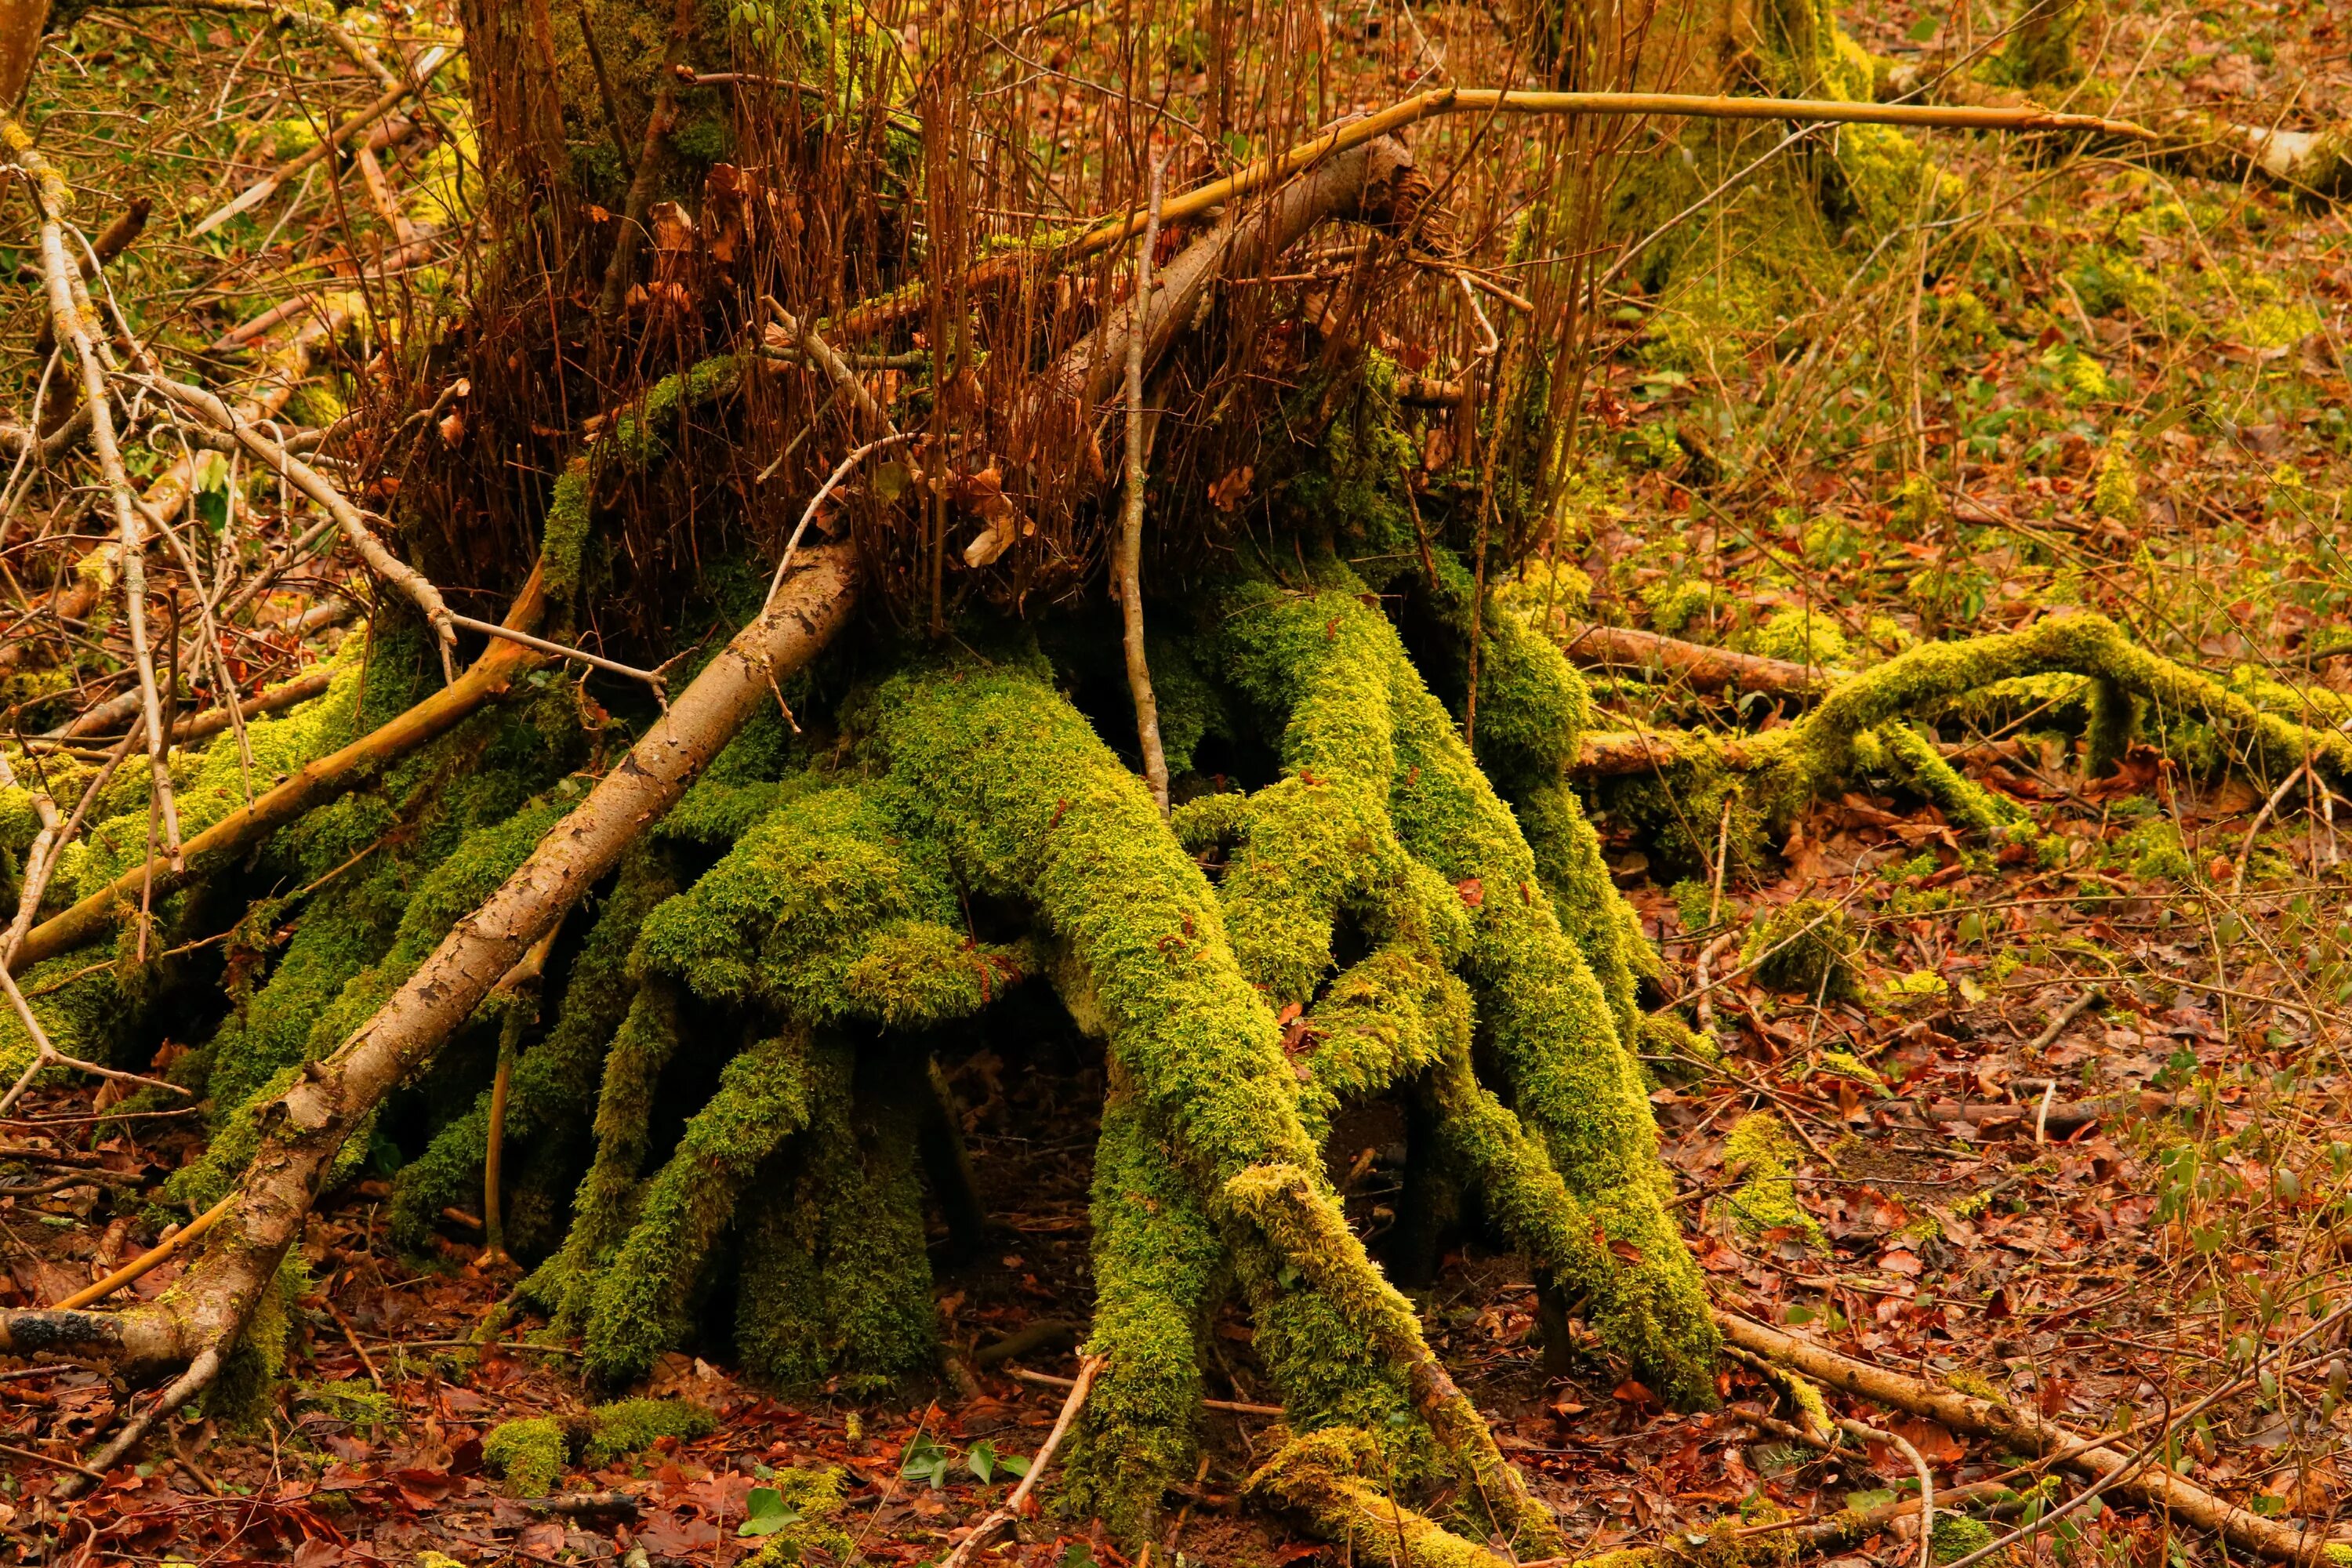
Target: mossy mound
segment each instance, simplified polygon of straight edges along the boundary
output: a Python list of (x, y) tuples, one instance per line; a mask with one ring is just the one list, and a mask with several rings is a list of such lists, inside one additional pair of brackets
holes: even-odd
[(1853, 960), (1855, 943), (1851, 926), (1840, 909), (1823, 900), (1808, 899), (1782, 906), (1758, 920), (1742, 953), (1742, 963), (1752, 967), (1759, 983), (1776, 991), (1807, 999), (1847, 1000), (1859, 993), (1859, 976)]
[(499, 1424), (483, 1437), (484, 1464), (504, 1479), (512, 1496), (547, 1496), (573, 1465), (601, 1468), (646, 1450), (666, 1438), (685, 1442), (706, 1436), (717, 1429), (717, 1418), (709, 1409), (694, 1402), (676, 1399), (630, 1398), (602, 1405), (573, 1415), (518, 1418)]

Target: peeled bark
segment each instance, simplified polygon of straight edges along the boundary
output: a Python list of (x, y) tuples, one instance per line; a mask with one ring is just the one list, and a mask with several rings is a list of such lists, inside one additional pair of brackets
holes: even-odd
[(1780, 696), (1818, 697), (1845, 673), (1822, 667), (1711, 647), (1633, 629), (1587, 624), (1568, 626), (1562, 648), (1573, 662), (1607, 668), (1664, 672), (1703, 691), (1738, 689)]
[[(1235, 220), (1230, 219), (1188, 247), (1159, 273), (1141, 321), (1145, 373), (1160, 363), (1181, 334), (1190, 328), (1210, 288), (1220, 279), (1258, 272), (1326, 218), (1387, 219), (1415, 189), (1412, 154), (1400, 141), (1385, 137), (1334, 155)], [(1132, 301), (1108, 314), (1099, 328), (1068, 350), (1036, 381), (1013, 425), (1021, 456), (1053, 449), (1116, 391), (1124, 371), (1129, 339), (1137, 330)]]

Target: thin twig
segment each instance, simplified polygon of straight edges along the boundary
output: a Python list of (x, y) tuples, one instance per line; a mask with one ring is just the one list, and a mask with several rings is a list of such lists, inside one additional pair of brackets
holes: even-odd
[(647, 670), (602, 658), (572, 646), (538, 637), (530, 634), (472, 617), (452, 614), (449, 620), (458, 627), (511, 642), (611, 673), (644, 682), (660, 697), (667, 693), (666, 679), (656, 670)]
[(1152, 286), (1152, 259), (1160, 231), (1159, 219), (1165, 162), (1154, 161), (1150, 173), (1150, 211), (1136, 258), (1134, 294), (1128, 324), (1125, 374), (1127, 408), (1124, 490), (1118, 562), (1118, 589), (1122, 613), (1124, 658), (1136, 715), (1144, 774), (1154, 801), (1163, 818), (1170, 812), (1170, 784), (1146, 648), (1142, 594), (1139, 576), (1146, 475), (1147, 422), (1143, 394), (1143, 365)]
[(70, 198), (63, 178), (38, 153), (28, 132), (13, 119), (0, 119), (0, 136), (16, 165), (24, 173), (38, 215), (38, 240), (53, 330), (76, 361), (90, 420), (90, 441), (114, 507), (128, 637), (138, 674), (150, 760), (153, 808), (160, 813), (166, 850), (174, 872), (183, 866), (178, 818), (168, 763), (170, 738), (163, 722), (146, 626), (144, 536), (134, 493), (117, 443), (106, 365), (90, 332), (97, 319), (77, 267), (65, 249), (63, 214)]
[(346, 141), (386, 116), (412, 93), (420, 95), (434, 75), (456, 55), (457, 50), (436, 44), (423, 54), (404, 79), (383, 91), (376, 100), (347, 118), (315, 144), (284, 163), (226, 205), (207, 216), (189, 231), (188, 238), (199, 237), (232, 218), (265, 202), (287, 183), (328, 158)]
[(2241, 893), (2252, 854), (2260, 833), (2271, 819), (2290, 790), (2308, 773), (2308, 763), (2297, 766), (2287, 775), (2265, 801), (2249, 828), (2234, 861), (2230, 891), (2233, 897)]
[(805, 358), (814, 363), (844, 391), (884, 434), (897, 434), (897, 427), (884, 409), (847, 363), (817, 334), (813, 321), (799, 321), (771, 295), (762, 295), (762, 302), (774, 317), (786, 342)]
[(330, 513), (372, 573), (397, 586), (415, 604), (436, 634), (446, 679), (454, 682), (455, 621), (437, 588), (416, 569), (394, 557), (368, 526), (359, 510), (314, 468), (261, 434), (251, 423), (238, 419), (226, 404), (204, 389), (157, 376), (136, 379), (208, 420)]
[(1015, 1518), (1044, 1474), (1085, 1402), (1093, 1381), (1106, 1359), (1098, 1355), (1085, 1358), (1055, 1425), (1017, 1488), (1004, 1504), (991, 1512), (963, 1539), (941, 1563), (940, 1568), (961, 1568), (980, 1544), (999, 1527)]
[(2054, 1016), (2026, 1047), (2024, 1054), (2030, 1057), (2048, 1047), (2084, 1012), (2104, 1000), (2104, 990), (2095, 985), (2088, 988)]
[(91, 1305), (126, 1286), (184, 1250), (192, 1242), (205, 1234), (236, 1201), (234, 1193), (187, 1223), (144, 1253), (101, 1279), (55, 1304), (54, 1310), (78, 1310)]
[(772, 603), (786, 577), (803, 537), (822, 505), (858, 465), (875, 451), (912, 439), (915, 431), (885, 436), (854, 449), (843, 458), (809, 501), (787, 542), (764, 603)]

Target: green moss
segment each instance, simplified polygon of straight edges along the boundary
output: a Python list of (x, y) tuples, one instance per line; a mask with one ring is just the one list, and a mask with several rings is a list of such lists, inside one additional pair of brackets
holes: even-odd
[(743, 1219), (744, 1263), (737, 1300), (736, 1344), (748, 1372), (765, 1384), (782, 1389), (804, 1388), (836, 1377), (852, 1389), (876, 1389), (929, 1364), (936, 1353), (937, 1325), (927, 1256), (922, 1193), (914, 1169), (915, 1089), (904, 1064), (877, 1064), (870, 1083), (857, 1085), (855, 1053), (839, 1041), (820, 1040), (811, 1050), (808, 1129), (762, 1171)]
[[(1427, 689), (1387, 621), (1362, 603), (1343, 567), (1323, 564), (1333, 589), (1310, 597), (1245, 587), (1219, 613), (1226, 670), (1282, 730), (1286, 779), (1251, 802), (1293, 788), (1319, 791), (1326, 825), (1349, 818), (1349, 833), (1327, 837), (1319, 857), (1284, 846), (1278, 874), (1291, 879), (1323, 879), (1322, 904), (1284, 914), (1326, 944), (1342, 895), (1375, 941), (1396, 934), (1459, 964), (1522, 1121), (1539, 1137), (1556, 1171), (1605, 1233), (1642, 1262), (1601, 1269), (1577, 1284), (1596, 1292), (1604, 1334), (1671, 1397), (1702, 1403), (1709, 1397), (1715, 1338), (1695, 1274), (1661, 1206), (1655, 1139), (1641, 1071), (1608, 993), (1563, 926), (1517, 821), (1472, 760), (1446, 710)], [(1622, 941), (1628, 933), (1595, 849), (1566, 877), (1563, 900)], [(1239, 850), (1224, 884), (1230, 925), (1245, 952), (1271, 910), (1235, 897)], [(1391, 837), (1419, 873), (1395, 875)]]
[(512, 1496), (537, 1497), (551, 1494), (567, 1468), (567, 1443), (562, 1425), (552, 1417), (537, 1417), (506, 1421), (491, 1428), (482, 1440), (483, 1463), (504, 1478)]
[[(1322, 1423), (1357, 1410), (1412, 1425), (1384, 1334), (1396, 1329), (1419, 1346), (1418, 1322), (1353, 1243), (1307, 1260), (1265, 1226), (1265, 1207), (1247, 1200), (1252, 1172), (1296, 1172), (1299, 1201), (1345, 1233), (1294, 1103), (1292, 1073), (1271, 1008), (1249, 985), (1226, 942), (1226, 921), (1200, 870), (1163, 828), (1145, 790), (1052, 689), (1007, 665), (891, 681), (875, 704), (879, 742), (909, 822), (947, 847), (976, 893), (1023, 898), (1069, 953), (1070, 972), (1084, 978), (1086, 1013), (1099, 1019), (1143, 1112), (1164, 1129), (1169, 1151), (1196, 1192), (1213, 1195), (1206, 1213), (1231, 1253), (1257, 1324), (1257, 1348), (1299, 1420)], [(1461, 1426), (1448, 1405), (1448, 1434), (1459, 1462), (1482, 1478), (1500, 1464), (1482, 1425)], [(1347, 1308), (1332, 1289), (1333, 1278), (1349, 1282)]]
[(304, 1382), (297, 1384), (293, 1391), (295, 1407), (310, 1410), (354, 1427), (374, 1429), (397, 1425), (402, 1418), (399, 1400), (392, 1394), (376, 1388), (346, 1382)]
[(865, 787), (847, 784), (809, 791), (777, 806), (688, 892), (659, 908), (646, 922), (638, 958), (649, 970), (676, 975), (703, 998), (737, 1006), (757, 1004), (810, 1025), (864, 1020), (908, 1028), (970, 1016), (1022, 974), (1024, 956), (1012, 949), (968, 942), (955, 888), (938, 848), (899, 833), (884, 802)]
[(1652, 628), (1666, 636), (1679, 636), (1694, 622), (1707, 614), (1719, 597), (1714, 585), (1699, 579), (1669, 579), (1651, 584), (1643, 590), (1642, 596), (1650, 608)]
[(2144, 823), (2125, 833), (2109, 845), (2102, 859), (2110, 868), (2121, 869), (2139, 880), (2187, 880), (2194, 872), (2177, 826), (2167, 818)]
[(1979, 833), (2002, 833), (2031, 821), (2021, 806), (1962, 776), (1937, 749), (1932, 741), (1904, 722), (1893, 722), (1867, 733), (1878, 741), (1890, 767), (1903, 781), (1942, 809), (1948, 822)]
[(1106, 1358), (1066, 1455), (1065, 1493), (1074, 1510), (1103, 1518), (1124, 1540), (1143, 1532), (1159, 1508), (1161, 1488), (1191, 1465), (1202, 1390), (1199, 1349), (1210, 1315), (1231, 1278), (1224, 1249), (1161, 1140), (1151, 1133), (1130, 1088), (1117, 1080), (1106, 1101), (1096, 1158), (1091, 1208), (1096, 1307), (1088, 1352)]
[(483, 1438), (483, 1462), (505, 1479), (509, 1493), (521, 1498), (551, 1495), (575, 1463), (600, 1469), (650, 1448), (666, 1438), (689, 1443), (718, 1430), (718, 1419), (710, 1410), (695, 1402), (679, 1399), (629, 1398), (565, 1417), (547, 1416), (511, 1420), (496, 1425)]
[(1994, 1531), (1985, 1521), (1958, 1512), (1938, 1511), (1929, 1537), (1932, 1559), (1938, 1563), (1953, 1563), (1990, 1546), (1994, 1539)]
[(1818, 1069), (1833, 1077), (1843, 1078), (1865, 1086), (1881, 1093), (1886, 1092), (1886, 1086), (1884, 1079), (1876, 1070), (1849, 1052), (1824, 1049), (1819, 1056)]
[(588, 1466), (598, 1468), (651, 1447), (663, 1437), (692, 1442), (717, 1430), (718, 1419), (708, 1408), (692, 1401), (677, 1399), (631, 1398), (598, 1406), (590, 1412), (583, 1457)]
[(592, 1376), (608, 1384), (621, 1384), (643, 1373), (658, 1355), (681, 1341), (689, 1324), (704, 1265), (732, 1216), (737, 1199), (778, 1143), (807, 1122), (810, 1090), (806, 1038), (796, 1034), (758, 1042), (727, 1063), (718, 1090), (690, 1121), (669, 1161), (646, 1186), (638, 1215), (609, 1268), (597, 1279), (585, 1326), (583, 1366)]
[(677, 987), (657, 978), (638, 986), (606, 1058), (594, 1123), (596, 1153), (580, 1185), (563, 1247), (522, 1284), (521, 1294), (551, 1313), (558, 1334), (578, 1333), (586, 1322), (596, 1282), (634, 1222), (639, 1176), (647, 1155), (653, 1097), (660, 1073), (683, 1041)]
[(275, 1411), (275, 1394), (285, 1370), (299, 1301), (313, 1287), (309, 1267), (298, 1253), (290, 1253), (282, 1259), (269, 1285), (261, 1290), (252, 1313), (202, 1396), (202, 1411), (232, 1432), (258, 1430)]
[[(523, 1052), (513, 1071), (506, 1119), (504, 1163), (509, 1189), (503, 1205), (509, 1249), (526, 1257), (546, 1254), (561, 1244), (570, 1186), (583, 1166), (604, 1057), (635, 994), (625, 967), (642, 922), (650, 910), (676, 890), (675, 878), (663, 854), (641, 849), (625, 859), (611, 891), (594, 907), (593, 922), (552, 1005), (554, 1023), (542, 1038)], [(444, 1207), (478, 1203), (488, 1142), (488, 1090), (484, 1089), (471, 1110), (441, 1129), (423, 1154), (402, 1168), (395, 1179), (391, 1227), (395, 1241), (419, 1247)]]
[(1844, 1000), (1857, 994), (1858, 977), (1853, 960), (1854, 939), (1843, 911), (1823, 900), (1806, 898), (1758, 918), (1743, 952), (1741, 963), (1753, 967), (1758, 983), (1776, 991), (1812, 999)]
[(1820, 1226), (1796, 1200), (1790, 1168), (1800, 1151), (1775, 1115), (1756, 1111), (1738, 1122), (1724, 1143), (1723, 1166), (1726, 1176), (1741, 1178), (1741, 1186), (1726, 1201), (1733, 1222), (1741, 1234), (1759, 1239), (1774, 1231), (1790, 1231), (1813, 1249), (1827, 1252), (1829, 1244)]
[(1776, 611), (1746, 639), (1748, 652), (1815, 667), (1835, 668), (1850, 662), (1852, 649), (1834, 618), (1822, 612), (1804, 606), (1788, 606)]
[(764, 1484), (777, 1492), (783, 1510), (793, 1517), (791, 1522), (771, 1534), (745, 1563), (745, 1568), (800, 1568), (803, 1564), (839, 1564), (852, 1562), (858, 1544), (839, 1520), (845, 1507), (842, 1471), (793, 1467), (776, 1471)]
[(577, 594), (582, 581), (582, 557), (590, 533), (593, 489), (587, 459), (575, 458), (555, 482), (542, 521), (541, 558), (543, 570), (542, 584), (551, 604), (568, 605)]
[(2095, 515), (2128, 525), (2138, 521), (2140, 515), (2140, 495), (2138, 471), (2126, 445), (2119, 441), (2111, 441), (2103, 451), (2095, 478), (2093, 508)]
[(1428, 1516), (1407, 1508), (1367, 1477), (1393, 1473), (1381, 1442), (1361, 1428), (1333, 1427), (1291, 1438), (1249, 1479), (1247, 1490), (1253, 1501), (1286, 1511), (1354, 1559), (1394, 1564), (1399, 1568), (1500, 1568), (1507, 1560), (1447, 1530)]

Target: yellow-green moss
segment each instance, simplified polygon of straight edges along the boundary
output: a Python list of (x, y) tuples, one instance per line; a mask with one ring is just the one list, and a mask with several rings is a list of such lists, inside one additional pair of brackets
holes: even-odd
[[(1596, 1297), (1594, 1318), (1608, 1341), (1675, 1399), (1707, 1400), (1716, 1338), (1694, 1270), (1663, 1210), (1654, 1129), (1639, 1066), (1595, 971), (1564, 930), (1517, 824), (1471, 757), (1450, 715), (1427, 689), (1387, 620), (1360, 601), (1360, 585), (1335, 561), (1316, 563), (1330, 588), (1310, 596), (1242, 584), (1218, 614), (1225, 671), (1282, 732), (1286, 779), (1252, 800), (1288, 789), (1319, 792), (1332, 822), (1345, 815), (1352, 828), (1320, 861), (1282, 860), (1277, 875), (1324, 877), (1328, 901), (1315, 926), (1324, 944), (1342, 895), (1374, 941), (1402, 934), (1460, 966), (1514, 1099), (1517, 1116), (1545, 1143), (1551, 1163), (1607, 1237), (1643, 1260), (1574, 1279)], [(1577, 905), (1613, 923), (1616, 896), (1592, 855)], [(1234, 898), (1235, 870), (1226, 871), (1228, 921), (1245, 949), (1262, 913)], [(1390, 836), (1422, 872), (1396, 876)], [(1591, 1254), (1541, 1261), (1575, 1273)], [(1557, 650), (1530, 636), (1528, 664)]]
[(716, 1094), (690, 1120), (674, 1154), (646, 1188), (635, 1222), (595, 1284), (585, 1327), (583, 1365), (592, 1376), (608, 1384), (625, 1383), (644, 1373), (659, 1354), (679, 1342), (690, 1321), (703, 1265), (732, 1218), (737, 1199), (780, 1142), (806, 1123), (809, 1109), (807, 1039), (798, 1033), (759, 1042), (727, 1062)]
[(1958, 1512), (1939, 1511), (1930, 1535), (1931, 1556), (1937, 1564), (1952, 1563), (1990, 1545), (1994, 1538), (1993, 1530), (1984, 1521)]
[(484, 1436), (482, 1448), (483, 1463), (504, 1478), (512, 1495), (537, 1498), (552, 1492), (566, 1469), (567, 1444), (562, 1424), (551, 1417), (535, 1417), (501, 1422)]
[(1091, 1204), (1095, 1314), (1087, 1352), (1106, 1358), (1066, 1455), (1065, 1493), (1074, 1510), (1100, 1516), (1124, 1539), (1139, 1532), (1154, 1515), (1166, 1480), (1185, 1472), (1192, 1459), (1202, 1385), (1198, 1352), (1212, 1311), (1231, 1279), (1224, 1248), (1160, 1139), (1153, 1135), (1123, 1072), (1115, 1068), (1097, 1148)]
[(597, 1281), (634, 1221), (638, 1179), (647, 1154), (655, 1084), (684, 1037), (677, 986), (659, 978), (638, 986), (605, 1058), (594, 1122), (596, 1152), (575, 1195), (572, 1219), (562, 1249), (544, 1262), (520, 1287), (522, 1295), (551, 1314), (557, 1333), (577, 1333), (586, 1322)]
[(1804, 606), (1787, 606), (1776, 611), (1745, 639), (1748, 652), (1819, 668), (1834, 668), (1846, 664), (1852, 657), (1851, 647), (1835, 619), (1823, 611)]
[(666, 903), (646, 921), (638, 961), (651, 970), (673, 974), (704, 999), (737, 1006), (759, 1005), (811, 1026), (866, 1020), (898, 1029), (921, 1026), (971, 1016), (1022, 975), (1024, 956), (1010, 949), (968, 942), (956, 890), (940, 851), (922, 839), (898, 834), (885, 804), (862, 786), (845, 784), (805, 793), (777, 806), (687, 893)]
[(1288, 1512), (1318, 1535), (1342, 1548), (1350, 1557), (1407, 1568), (1501, 1568), (1507, 1560), (1447, 1530), (1428, 1516), (1408, 1508), (1369, 1479), (1366, 1473), (1385, 1474), (1389, 1468), (1380, 1441), (1360, 1428), (1331, 1427), (1289, 1439), (1249, 1479), (1247, 1490), (1254, 1500)]
[(1853, 960), (1854, 941), (1849, 922), (1839, 907), (1820, 900), (1805, 898), (1759, 917), (1743, 949), (1741, 964), (1752, 967), (1757, 981), (1769, 989), (1811, 999), (1845, 1000), (1858, 993), (1858, 973)]
[(936, 1353), (937, 1324), (927, 1255), (922, 1194), (915, 1171), (914, 1064), (886, 1051), (872, 1052), (867, 1072), (858, 1073), (858, 1054), (846, 1042), (822, 1037), (810, 1050), (808, 1129), (764, 1166), (742, 1215), (743, 1262), (736, 1305), (736, 1346), (749, 1373), (772, 1387), (802, 1389), (836, 1377), (848, 1389), (874, 1389), (929, 1364)]
[(681, 1399), (631, 1398), (598, 1406), (589, 1413), (583, 1457), (589, 1467), (599, 1468), (649, 1448), (665, 1437), (691, 1442), (718, 1430), (718, 1420), (711, 1411), (696, 1402)]
[(1722, 1158), (1726, 1176), (1741, 1178), (1741, 1185), (1726, 1201), (1735, 1226), (1744, 1235), (1756, 1238), (1776, 1230), (1791, 1231), (1812, 1248), (1826, 1251), (1828, 1244), (1820, 1226), (1797, 1202), (1790, 1168), (1800, 1151), (1774, 1114), (1760, 1110), (1744, 1118), (1727, 1139)]

